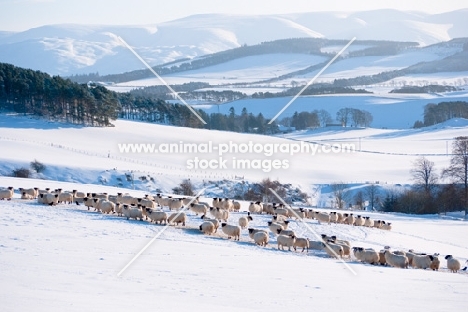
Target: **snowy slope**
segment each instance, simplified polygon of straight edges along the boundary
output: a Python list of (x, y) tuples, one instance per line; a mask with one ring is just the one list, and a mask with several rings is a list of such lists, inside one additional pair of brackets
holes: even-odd
[[(0, 201), (0, 266), (0, 284), (3, 290), (0, 294), (3, 311), (58, 311), (109, 310), (118, 311), (159, 309), (163, 306), (175, 311), (217, 309), (224, 311), (269, 311), (273, 309), (300, 310), (335, 310), (335, 306), (347, 306), (349, 311), (360, 311), (363, 302), (384, 311), (411, 311), (422, 309), (426, 311), (463, 310), (468, 292), (466, 285), (468, 275), (463, 271), (456, 274), (447, 272), (444, 255), (450, 253), (464, 262), (468, 257), (464, 235), (467, 224), (454, 218), (420, 217), (386, 214), (367, 214), (373, 218), (382, 218), (393, 223), (393, 231), (352, 227), (345, 225), (320, 225), (314, 220), (305, 220), (308, 227), (294, 220), (290, 225), (299, 236), (315, 239), (314, 233), (333, 234), (350, 241), (353, 246), (380, 248), (388, 244), (395, 249), (413, 249), (430, 253), (439, 252), (441, 261), (440, 272), (414, 269), (401, 269), (361, 264), (353, 258), (340, 261), (329, 258), (323, 251), (293, 252), (276, 250), (276, 238), (270, 234), (270, 244), (266, 249), (253, 245), (244, 229), (239, 242), (228, 241), (222, 231), (211, 237), (201, 235), (196, 227), (201, 223), (198, 217), (188, 211), (189, 219), (186, 227), (172, 226), (165, 230), (121, 276), (117, 275), (124, 267), (163, 227), (143, 221), (128, 221), (120, 217), (88, 211), (82, 206), (64, 205), (49, 207), (18, 200), (17, 193), (11, 202)], [(51, 181), (34, 181), (34, 186), (86, 190), (89, 186), (78, 184), (67, 184)], [(0, 185), (27, 186), (30, 180), (0, 178)], [(269, 216), (254, 216), (251, 226), (264, 229)], [(94, 190), (115, 194), (116, 189), (94, 186)], [(230, 214), (229, 223), (235, 223), (244, 212)], [(142, 194), (121, 188), (137, 197)]]

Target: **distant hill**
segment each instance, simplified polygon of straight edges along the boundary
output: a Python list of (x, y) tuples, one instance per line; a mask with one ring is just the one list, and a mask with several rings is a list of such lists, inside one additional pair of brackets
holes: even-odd
[(405, 12), (394, 10), (380, 10), (351, 13), (329, 12), (310, 12), (284, 15), (242, 16), (214, 14), (196, 15), (156, 25), (126, 26), (72, 25), (48, 25), (21, 32), (0, 32), (0, 61), (31, 69), (43, 71), (53, 75), (66, 75), (96, 73), (103, 75), (127, 72), (143, 68), (142, 64), (120, 43), (116, 36), (121, 36), (131, 45), (153, 66), (188, 58), (192, 59), (206, 55), (241, 47), (245, 45), (249, 46), (281, 39), (300, 38), (324, 38), (332, 40), (349, 40), (355, 36), (360, 40), (369, 40), (407, 42), (416, 42), (422, 46), (426, 46), (460, 37), (468, 37), (468, 10), (464, 9), (442, 14), (432, 15), (420, 12)]

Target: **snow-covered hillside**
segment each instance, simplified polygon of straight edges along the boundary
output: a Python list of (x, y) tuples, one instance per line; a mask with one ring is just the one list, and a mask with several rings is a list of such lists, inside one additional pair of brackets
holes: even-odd
[[(335, 235), (339, 238), (349, 240), (352, 246), (380, 249), (386, 246), (398, 249), (440, 254), (441, 265), (438, 272), (418, 269), (400, 269), (360, 263), (353, 257), (342, 261), (330, 258), (323, 251), (313, 250), (304, 253), (277, 250), (276, 237), (270, 234), (270, 245), (264, 248), (254, 245), (244, 229), (239, 242), (230, 240), (219, 230), (214, 236), (204, 236), (199, 232), (200, 218), (189, 211), (187, 226), (163, 226), (90, 211), (83, 206), (61, 204), (53, 207), (40, 205), (33, 201), (20, 200), (17, 193), (12, 201), (0, 201), (0, 277), (2, 309), (6, 311), (59, 311), (108, 310), (117, 311), (161, 309), (163, 305), (174, 311), (218, 309), (225, 311), (269, 311), (273, 309), (298, 310), (335, 310), (345, 306), (351, 311), (360, 311), (364, 303), (384, 311), (416, 311), (463, 310), (468, 295), (466, 270), (455, 274), (448, 272), (445, 255), (451, 254), (464, 263), (468, 257), (465, 234), (468, 224), (454, 215), (441, 219), (436, 216), (420, 216), (367, 213), (371, 218), (385, 220), (392, 223), (393, 231), (344, 225), (318, 224), (316, 220), (292, 221), (290, 227), (298, 236), (316, 240), (315, 234)], [(120, 190), (141, 197), (144, 193), (130, 190), (51, 181), (36, 181), (1, 177), (0, 185), (11, 185), (16, 188), (34, 185), (42, 189), (47, 187), (114, 193)], [(272, 216), (254, 215), (250, 227), (267, 229), (266, 223)], [(230, 214), (229, 223), (234, 225), (240, 216), (246, 216), (247, 203), (242, 203), (241, 212)], [(158, 238), (122, 273), (123, 268), (158, 234)]]
[(143, 68), (142, 64), (131, 55), (115, 37), (120, 36), (136, 49), (152, 66), (187, 57), (191, 58), (239, 47), (245, 44), (252, 45), (279, 39), (305, 37), (349, 40), (355, 36), (360, 40), (385, 40), (417, 42), (423, 45), (428, 45), (456, 38), (468, 36), (467, 30), (466, 10), (460, 10), (437, 15), (430, 15), (419, 12), (404, 12), (393, 10), (377, 10), (375, 11), (349, 13), (331, 12), (318, 12), (283, 15), (247, 16), (212, 14), (190, 16), (185, 18), (156, 25), (126, 26), (72, 25), (48, 25), (17, 33), (2, 32), (0, 36), (0, 62), (5, 62), (54, 74), (69, 75), (79, 73), (118, 73)]

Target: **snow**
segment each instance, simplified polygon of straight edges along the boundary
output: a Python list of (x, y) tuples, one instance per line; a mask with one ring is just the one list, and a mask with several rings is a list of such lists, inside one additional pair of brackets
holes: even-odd
[[(365, 213), (373, 218), (381, 218), (393, 224), (392, 231), (340, 225), (319, 225), (315, 220), (306, 220), (307, 224), (317, 233), (334, 234), (340, 238), (350, 240), (353, 246), (380, 248), (388, 244), (395, 249), (410, 249), (431, 253), (440, 252), (441, 266), (439, 272), (414, 269), (400, 269), (362, 264), (353, 259), (345, 259), (346, 266), (340, 261), (331, 259), (319, 250), (305, 253), (276, 250), (275, 238), (270, 235), (270, 246), (264, 249), (253, 244), (244, 229), (239, 242), (229, 241), (221, 232), (211, 237), (201, 235), (196, 227), (201, 223), (199, 218), (188, 212), (189, 220), (187, 226), (168, 227), (119, 278), (118, 272), (164, 227), (141, 221), (129, 221), (114, 215), (106, 215), (86, 210), (84, 206), (62, 205), (51, 207), (20, 200), (17, 193), (13, 201), (0, 201), (1, 280), (2, 290), (0, 297), (4, 311), (22, 310), (51, 311), (115, 310), (119, 311), (139, 309), (147, 310), (164, 305), (175, 311), (189, 310), (221, 309), (225, 311), (270, 311), (274, 309), (307, 309), (328, 310), (332, 306), (348, 305), (352, 311), (358, 310), (361, 302), (371, 306), (390, 305), (384, 311), (396, 309), (401, 311), (454, 309), (460, 311), (467, 302), (466, 272), (448, 273), (443, 256), (449, 252), (464, 262), (468, 257), (465, 234), (467, 224), (456, 217), (418, 216), (391, 214)], [(1, 177), (0, 185), (51, 187), (70, 189), (106, 191), (114, 195), (117, 190), (113, 188), (39, 180), (34, 181)], [(290, 226), (300, 236), (315, 239), (314, 235), (302, 224), (294, 220)], [(262, 229), (271, 217), (255, 215), (251, 226)], [(229, 222), (233, 223), (246, 212), (231, 213)], [(120, 189), (137, 197), (142, 192)], [(242, 203), (244, 212), (248, 203)]]

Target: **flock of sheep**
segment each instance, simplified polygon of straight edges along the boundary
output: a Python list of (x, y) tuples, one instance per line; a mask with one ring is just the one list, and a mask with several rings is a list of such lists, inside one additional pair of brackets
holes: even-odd
[[(114, 213), (127, 219), (146, 220), (159, 224), (169, 225), (174, 224), (185, 226), (188, 218), (186, 211), (190, 211), (196, 216), (200, 215), (201, 223), (198, 228), (203, 233), (207, 235), (214, 235), (219, 228), (229, 239), (240, 240), (242, 230), (247, 229), (248, 235), (256, 245), (267, 246), (271, 236), (276, 237), (277, 248), (284, 250), (284, 246), (291, 250), (302, 249), (301, 253), (309, 249), (325, 251), (330, 257), (342, 259), (346, 258), (350, 259), (352, 253), (356, 260), (364, 263), (386, 265), (399, 268), (406, 268), (410, 266), (414, 268), (438, 270), (440, 266), (439, 254), (430, 255), (413, 251), (393, 250), (388, 246), (379, 251), (369, 248), (351, 246), (350, 241), (338, 239), (334, 236), (329, 236), (322, 234), (318, 240), (310, 240), (304, 237), (298, 237), (294, 231), (288, 228), (293, 217), (297, 220), (314, 219), (321, 223), (336, 223), (369, 227), (386, 230), (391, 230), (391, 224), (382, 220), (374, 220), (369, 217), (348, 213), (315, 211), (311, 209), (298, 208), (294, 209), (281, 204), (256, 202), (251, 202), (248, 208), (248, 214), (238, 218), (237, 224), (228, 224), (229, 216), (234, 212), (240, 212), (241, 208), (240, 202), (226, 198), (213, 198), (211, 204), (201, 201), (197, 198), (174, 198), (169, 196), (165, 197), (158, 194), (156, 196), (146, 195), (140, 198), (125, 194), (110, 195), (106, 193), (86, 193), (75, 190), (70, 192), (59, 189), (54, 190), (33, 188), (25, 189), (19, 188), (20, 199), (31, 200), (36, 199), (38, 203), (46, 205), (70, 204), (75, 203), (105, 214)], [(249, 224), (255, 214), (265, 214), (273, 216), (267, 223), (268, 230), (264, 229), (249, 228)], [(447, 269), (455, 273), (461, 270), (461, 261), (450, 255), (446, 255)], [(14, 195), (14, 187), (0, 189), (0, 200), (11, 200)], [(167, 213), (163, 208), (169, 209)]]

